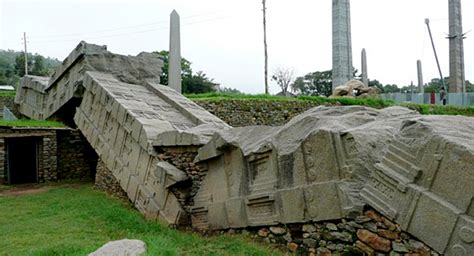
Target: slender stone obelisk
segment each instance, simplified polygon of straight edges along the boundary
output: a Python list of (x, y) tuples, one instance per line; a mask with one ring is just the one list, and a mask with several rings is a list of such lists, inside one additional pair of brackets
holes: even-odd
[(463, 41), (464, 37), (462, 25), (462, 17), (461, 0), (449, 0), (449, 34), (450, 58), (450, 69), (449, 92), (452, 93), (460, 93), (465, 92), (465, 79), (464, 60), (464, 56)]
[(178, 13), (174, 9), (170, 16), (170, 41), (169, 56), (168, 79), (168, 86), (174, 89), (180, 93), (182, 92), (181, 75), (181, 56), (180, 33), (180, 18)]
[(367, 61), (367, 57), (365, 47), (363, 50), (362, 48), (361, 59), (362, 77), (362, 81), (367, 88), (369, 85), (368, 76)]
[(353, 78), (352, 69), (352, 46), (351, 39), (350, 4), (350, 0), (333, 0), (332, 3), (332, 46), (333, 66), (332, 64), (333, 88), (333, 92), (336, 86), (342, 85)]
[(424, 93), (424, 86), (423, 77), (422, 68), (422, 64), (421, 60), (417, 60), (417, 67), (418, 81), (418, 85), (419, 93)]

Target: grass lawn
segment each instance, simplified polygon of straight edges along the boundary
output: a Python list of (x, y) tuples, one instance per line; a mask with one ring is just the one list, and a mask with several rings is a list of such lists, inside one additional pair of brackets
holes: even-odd
[(0, 255), (86, 255), (111, 240), (117, 240), (126, 238), (143, 240), (147, 244), (148, 250), (148, 255), (282, 255), (280, 251), (254, 243), (248, 238), (236, 235), (224, 235), (209, 237), (203, 237), (193, 233), (174, 230), (158, 223), (144, 220), (141, 214), (135, 210), (128, 204), (108, 196), (102, 192), (94, 190), (91, 184), (63, 184), (38, 193), (19, 195), (0, 195)]
[(44, 121), (32, 120), (24, 119), (20, 119), (18, 120), (0, 120), (0, 126), (24, 127), (36, 127), (57, 128), (61, 128), (66, 126), (63, 123), (55, 121)]
[(406, 103), (396, 104), (392, 101), (388, 100), (384, 100), (377, 98), (356, 98), (342, 97), (330, 98), (318, 96), (309, 96), (285, 97), (266, 95), (251, 95), (243, 94), (221, 93), (208, 93), (204, 94), (188, 94), (187, 97), (194, 101), (199, 101), (222, 102), (233, 100), (258, 101), (308, 101), (313, 102), (318, 105), (359, 105), (366, 106), (378, 109), (398, 105), (415, 110), (424, 115), (455, 115), (474, 116), (474, 106), (455, 106), (451, 105), (445, 106), (424, 104)]

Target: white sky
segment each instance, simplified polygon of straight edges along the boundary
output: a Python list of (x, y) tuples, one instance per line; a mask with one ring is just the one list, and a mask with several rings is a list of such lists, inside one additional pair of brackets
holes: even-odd
[[(201, 70), (223, 86), (235, 88), (248, 93), (260, 93), (264, 92), (263, 71), (263, 37), (261, 0), (157, 0), (153, 1), (137, 0), (15, 0), (0, 0), (0, 49), (22, 50), (21, 38), (25, 30), (28, 37), (28, 51), (63, 60), (81, 40), (107, 46), (110, 51), (117, 53), (135, 55), (142, 51), (168, 50), (169, 24), (169, 14), (174, 8), (181, 14), (181, 24), (182, 56), (193, 62), (192, 67), (195, 72)], [(367, 48), (369, 79), (379, 79), (383, 84), (393, 83), (403, 86), (417, 81), (416, 60), (422, 59), (425, 83), (435, 76), (439, 78), (424, 19), (429, 17), (444, 76), (449, 76), (448, 41), (445, 37), (448, 30), (448, 0), (352, 0), (351, 5), (353, 53), (353, 66), (360, 70), (360, 52), (362, 48)], [(267, 20), (270, 71), (278, 67), (293, 68), (298, 76), (314, 71), (331, 70), (331, 0), (268, 0), (267, 5)], [(466, 79), (474, 81), (474, 31), (464, 40)], [(463, 0), (463, 25), (465, 32), (474, 29), (474, 1)], [(271, 93), (277, 93), (280, 89), (272, 82)]]

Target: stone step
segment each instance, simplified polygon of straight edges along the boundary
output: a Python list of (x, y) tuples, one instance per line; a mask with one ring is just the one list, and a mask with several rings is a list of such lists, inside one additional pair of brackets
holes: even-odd
[(404, 151), (410, 154), (414, 152), (411, 151), (413, 151), (411, 147), (405, 143), (399, 140), (394, 140), (391, 145), (392, 145), (398, 148), (399, 149)]
[(416, 156), (416, 154), (412, 154), (412, 153), (403, 149), (392, 144), (389, 146), (389, 150), (398, 155), (402, 158), (407, 160), (408, 161), (413, 163), (417, 161)]
[(383, 160), (387, 159), (395, 163), (401, 167), (406, 171), (408, 172), (412, 169), (415, 168), (413, 164), (410, 162), (406, 160), (401, 156), (391, 151), (387, 151), (385, 156)]
[(395, 171), (397, 171), (401, 174), (405, 176), (413, 182), (415, 181), (417, 177), (421, 174), (421, 169), (413, 164), (398, 156), (389, 151), (388, 151), (382, 162), (383, 163), (390, 167)]
[(375, 164), (375, 166), (379, 173), (379, 175), (386, 176), (386, 180), (390, 182), (396, 187), (403, 191), (407, 184), (412, 183), (412, 181), (405, 176), (401, 175), (399, 172), (395, 171), (389, 166), (386, 165), (382, 163)]

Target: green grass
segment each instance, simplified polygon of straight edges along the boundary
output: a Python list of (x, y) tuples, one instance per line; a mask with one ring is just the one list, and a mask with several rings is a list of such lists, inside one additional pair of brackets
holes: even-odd
[(0, 97), (15, 97), (16, 93), (16, 91), (10, 91), (4, 90), (0, 90)]
[(455, 115), (474, 116), (474, 107), (472, 106), (461, 107), (459, 106), (452, 106), (446, 105), (448, 106), (437, 105), (421, 104), (405, 103), (400, 104), (400, 105), (417, 111), (422, 114), (427, 115)]
[[(393, 101), (378, 99), (380, 98), (353, 98), (341, 97), (331, 98), (316, 96), (281, 97), (262, 94), (258, 95), (236, 94), (210, 93), (205, 94), (191, 94), (186, 96), (192, 100), (197, 101), (222, 102), (228, 100), (264, 101), (301, 101), (312, 102), (318, 105), (361, 105), (379, 109), (396, 105)], [(399, 105), (415, 110), (424, 115), (455, 115), (474, 116), (474, 106), (469, 106), (464, 107), (456, 106), (446, 106), (422, 104), (406, 103), (402, 103), (397, 105)]]
[(393, 105), (393, 102), (374, 98), (360, 98), (360, 99), (340, 97), (338, 98), (330, 98), (318, 96), (304, 96), (292, 97), (274, 96), (262, 94), (255, 95), (241, 94), (212, 93), (211, 93), (204, 94), (190, 94), (185, 96), (196, 101), (214, 101), (237, 100), (252, 100), (275, 101), (305, 101), (314, 102), (320, 105), (361, 105), (368, 106), (376, 108), (380, 108), (387, 107)]
[(55, 121), (42, 121), (34, 120), (20, 119), (18, 120), (0, 120), (0, 126), (24, 127), (58, 127), (56, 128), (66, 127), (63, 123)]
[(145, 242), (148, 248), (148, 255), (281, 255), (281, 252), (256, 244), (241, 236), (233, 235), (224, 235), (205, 238), (197, 234), (175, 230), (158, 223), (144, 220), (141, 214), (135, 210), (128, 204), (113, 198), (93, 189), (91, 183), (90, 184), (63, 185), (42, 193), (18, 196), (0, 196), (0, 255), (42, 255), (86, 255), (111, 240), (126, 239), (139, 239)]

